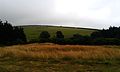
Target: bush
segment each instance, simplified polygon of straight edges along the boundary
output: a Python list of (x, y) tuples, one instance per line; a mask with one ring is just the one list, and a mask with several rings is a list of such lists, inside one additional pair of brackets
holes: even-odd
[(91, 40), (90, 36), (83, 36), (79, 34), (74, 34), (73, 37), (70, 38), (70, 39), (71, 44), (78, 44), (82, 45), (87, 44), (91, 44)]
[(114, 38), (98, 38), (93, 40), (93, 44), (98, 45), (120, 45), (120, 39)]

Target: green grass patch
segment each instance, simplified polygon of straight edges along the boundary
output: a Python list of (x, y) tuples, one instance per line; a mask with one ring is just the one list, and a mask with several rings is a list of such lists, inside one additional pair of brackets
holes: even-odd
[(41, 32), (42, 31), (48, 31), (50, 33), (51, 37), (54, 37), (57, 30), (58, 31), (62, 31), (66, 39), (67, 38), (68, 38), (72, 36), (72, 35), (77, 33), (83, 35), (90, 35), (93, 31), (94, 33), (95, 29), (89, 29), (85, 28), (87, 29), (83, 28), (79, 28), (67, 27), (53, 26), (24, 26), (24, 30), (28, 40), (38, 40), (39, 35)]

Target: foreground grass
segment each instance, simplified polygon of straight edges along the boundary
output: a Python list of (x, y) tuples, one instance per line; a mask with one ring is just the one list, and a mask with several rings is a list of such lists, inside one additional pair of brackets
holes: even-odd
[(41, 31), (46, 31), (47, 30), (51, 35), (51, 37), (55, 37), (54, 36), (57, 30), (58, 31), (62, 31), (65, 36), (65, 38), (71, 37), (72, 35), (77, 33), (83, 35), (89, 35), (96, 30), (92, 29), (86, 29), (88, 28), (84, 29), (80, 28), (79, 29), (75, 28), (69, 28), (61, 27), (57, 26), (59, 27), (55, 26), (25, 26), (24, 29), (26, 35), (28, 40), (38, 40), (39, 35)]
[(120, 51), (119, 46), (92, 46), (68, 45), (64, 45), (46, 44), (39, 44), (35, 43), (37, 44), (19, 45), (5, 47), (1, 47), (0, 50), (0, 72), (120, 72), (120, 68), (119, 70), (120, 64)]

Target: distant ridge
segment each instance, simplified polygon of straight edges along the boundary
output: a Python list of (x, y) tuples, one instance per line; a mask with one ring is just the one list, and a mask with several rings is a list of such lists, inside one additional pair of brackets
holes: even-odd
[(78, 27), (74, 27), (64, 26), (60, 26), (48, 25), (17, 25), (20, 26), (24, 27), (33, 26), (37, 26), (50, 27), (59, 27), (66, 28), (70, 28), (81, 29), (94, 30), (101, 30), (99, 29), (90, 28)]

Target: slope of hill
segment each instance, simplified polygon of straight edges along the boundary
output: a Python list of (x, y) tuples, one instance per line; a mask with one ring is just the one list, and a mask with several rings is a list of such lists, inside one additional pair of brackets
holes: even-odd
[(48, 31), (51, 35), (51, 37), (54, 37), (57, 30), (58, 31), (62, 31), (65, 36), (65, 38), (71, 37), (72, 35), (77, 33), (83, 35), (89, 35), (96, 30), (98, 29), (81, 28), (69, 27), (55, 26), (50, 26), (36, 25), (29, 25), (27, 26), (23, 26), (24, 28), (24, 30), (28, 40), (38, 40), (39, 35), (41, 31)]

